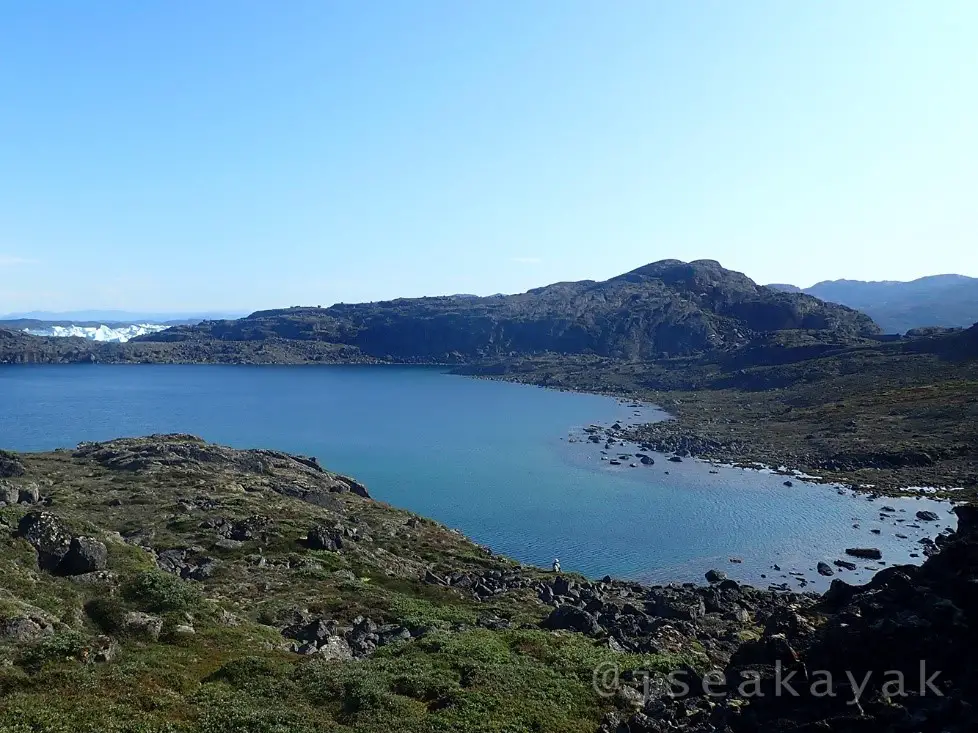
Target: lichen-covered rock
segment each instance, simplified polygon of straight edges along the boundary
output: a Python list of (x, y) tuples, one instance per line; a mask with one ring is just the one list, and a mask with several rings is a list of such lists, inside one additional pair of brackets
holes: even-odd
[(44, 511), (29, 512), (18, 523), (18, 534), (30, 543), (38, 553), (38, 563), (41, 569), (54, 571), (68, 552), (71, 545), (72, 535), (65, 523), (55, 514)]
[(163, 622), (161, 618), (146, 613), (135, 611), (125, 613), (120, 624), (120, 628), (123, 634), (154, 641), (158, 639), (162, 630)]

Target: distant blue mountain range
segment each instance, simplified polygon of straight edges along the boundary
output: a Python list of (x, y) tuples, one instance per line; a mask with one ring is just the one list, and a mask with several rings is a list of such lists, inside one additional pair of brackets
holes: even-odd
[(158, 323), (237, 319), (243, 316), (247, 313), (211, 312), (134, 312), (119, 310), (82, 310), (78, 311), (56, 312), (37, 311), (7, 314), (0, 316), (0, 320), (16, 320), (27, 319), (54, 322), (91, 322), (114, 323)]
[(800, 292), (815, 296), (822, 300), (852, 307), (867, 314), (888, 333), (902, 333), (914, 328), (934, 326), (953, 327), (969, 327), (978, 321), (978, 279), (956, 274), (923, 277), (909, 282), (840, 280), (824, 281), (804, 289), (789, 284), (772, 284), (767, 287), (789, 292)]

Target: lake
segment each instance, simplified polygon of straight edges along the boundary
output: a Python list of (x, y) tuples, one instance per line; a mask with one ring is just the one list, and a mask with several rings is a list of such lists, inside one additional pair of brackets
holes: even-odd
[[(923, 499), (869, 501), (864, 497), (798, 481), (789, 489), (780, 475), (735, 468), (714, 469), (700, 461), (669, 462), (657, 455), (655, 466), (611, 466), (600, 460), (600, 446), (579, 441), (587, 425), (662, 419), (652, 407), (635, 408), (611, 398), (453, 376), (438, 368), (386, 366), (271, 366), (73, 365), (0, 367), (0, 447), (16, 450), (47, 450), (93, 440), (152, 433), (183, 432), (233, 446), (273, 448), (317, 457), (326, 468), (361, 479), (375, 498), (439, 520), (492, 549), (525, 562), (547, 566), (558, 556), (563, 568), (598, 577), (608, 574), (648, 581), (701, 581), (705, 571), (715, 566), (735, 578), (756, 583), (783, 582), (789, 570), (803, 571), (816, 589), (828, 583), (814, 572), (815, 563), (842, 558), (846, 546), (880, 547), (889, 563), (919, 562), (917, 539), (940, 530), (933, 524), (910, 529), (915, 511), (929, 508), (941, 514), (940, 528), (955, 523), (946, 506)], [(850, 582), (867, 581), (873, 563), (859, 562), (859, 571), (839, 573)], [(879, 510), (885, 503), (899, 510), (894, 519), (881, 520)]]

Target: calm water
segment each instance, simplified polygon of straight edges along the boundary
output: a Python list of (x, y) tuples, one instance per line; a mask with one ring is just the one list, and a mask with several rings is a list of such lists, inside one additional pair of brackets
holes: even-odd
[[(940, 525), (954, 523), (945, 506), (922, 500), (872, 502), (822, 486), (783, 487), (783, 477), (738, 469), (721, 469), (715, 475), (701, 462), (670, 463), (658, 457), (654, 467), (613, 467), (600, 460), (600, 447), (576, 441), (585, 425), (654, 418), (654, 409), (636, 410), (609, 398), (457, 377), (429, 368), (377, 366), (337, 367), (119, 366), (0, 366), (0, 448), (36, 450), (75, 446), (78, 442), (157, 432), (187, 432), (236, 447), (268, 447), (317, 456), (325, 467), (365, 481), (374, 497), (442, 521), (500, 552), (530, 563), (547, 565), (558, 555), (563, 567), (596, 576), (607, 574), (659, 581), (699, 580), (708, 568), (717, 567), (740, 579), (762, 583), (784, 580), (770, 566), (801, 570), (821, 588), (827, 583), (810, 571), (817, 561), (841, 558), (844, 547), (879, 546), (890, 563), (914, 562), (908, 554), (920, 550), (915, 541), (934, 526), (907, 530), (917, 509), (930, 508), (942, 514)], [(885, 503), (906, 511), (903, 524), (880, 521), (878, 508)], [(868, 577), (869, 571), (841, 574), (849, 580)]]

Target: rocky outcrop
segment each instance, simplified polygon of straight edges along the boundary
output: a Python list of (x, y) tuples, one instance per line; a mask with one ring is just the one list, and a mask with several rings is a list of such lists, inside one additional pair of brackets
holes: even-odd
[(203, 548), (197, 547), (177, 548), (164, 550), (157, 553), (157, 564), (160, 569), (188, 580), (202, 581), (211, 577), (219, 566), (219, 562), (215, 559), (204, 554)]
[(683, 731), (694, 733), (776, 733), (830, 731), (842, 733), (909, 733), (920, 731), (964, 733), (978, 727), (978, 663), (963, 650), (974, 648), (978, 634), (978, 507), (958, 507), (959, 531), (939, 539), (940, 551), (921, 567), (903, 566), (884, 569), (865, 586), (851, 586), (837, 579), (818, 604), (795, 610), (783, 609), (768, 616), (760, 638), (740, 644), (718, 675), (708, 697), (696, 685), (679, 695), (673, 687), (653, 683), (649, 697), (641, 700), (642, 711), (631, 716), (610, 715), (601, 731), (621, 733)]
[(367, 499), (369, 494), (364, 486), (351, 478), (325, 471), (315, 458), (290, 454), (272, 450), (239, 450), (209, 443), (196, 436), (181, 434), (170, 434), (136, 438), (121, 439), (98, 443), (82, 443), (74, 453), (75, 457), (90, 460), (110, 470), (136, 472), (158, 472), (175, 468), (202, 474), (213, 474), (225, 471), (235, 471), (267, 478), (270, 488), (284, 495), (316, 503), (326, 503), (329, 494), (352, 493)]
[(377, 648), (396, 642), (410, 641), (414, 636), (422, 634), (420, 629), (414, 634), (405, 627), (395, 624), (378, 624), (370, 619), (361, 616), (354, 619), (351, 625), (344, 626), (335, 620), (321, 617), (301, 621), (282, 630), (283, 636), (293, 641), (289, 648), (298, 654), (315, 655), (319, 658), (334, 660), (362, 659), (371, 655)]

